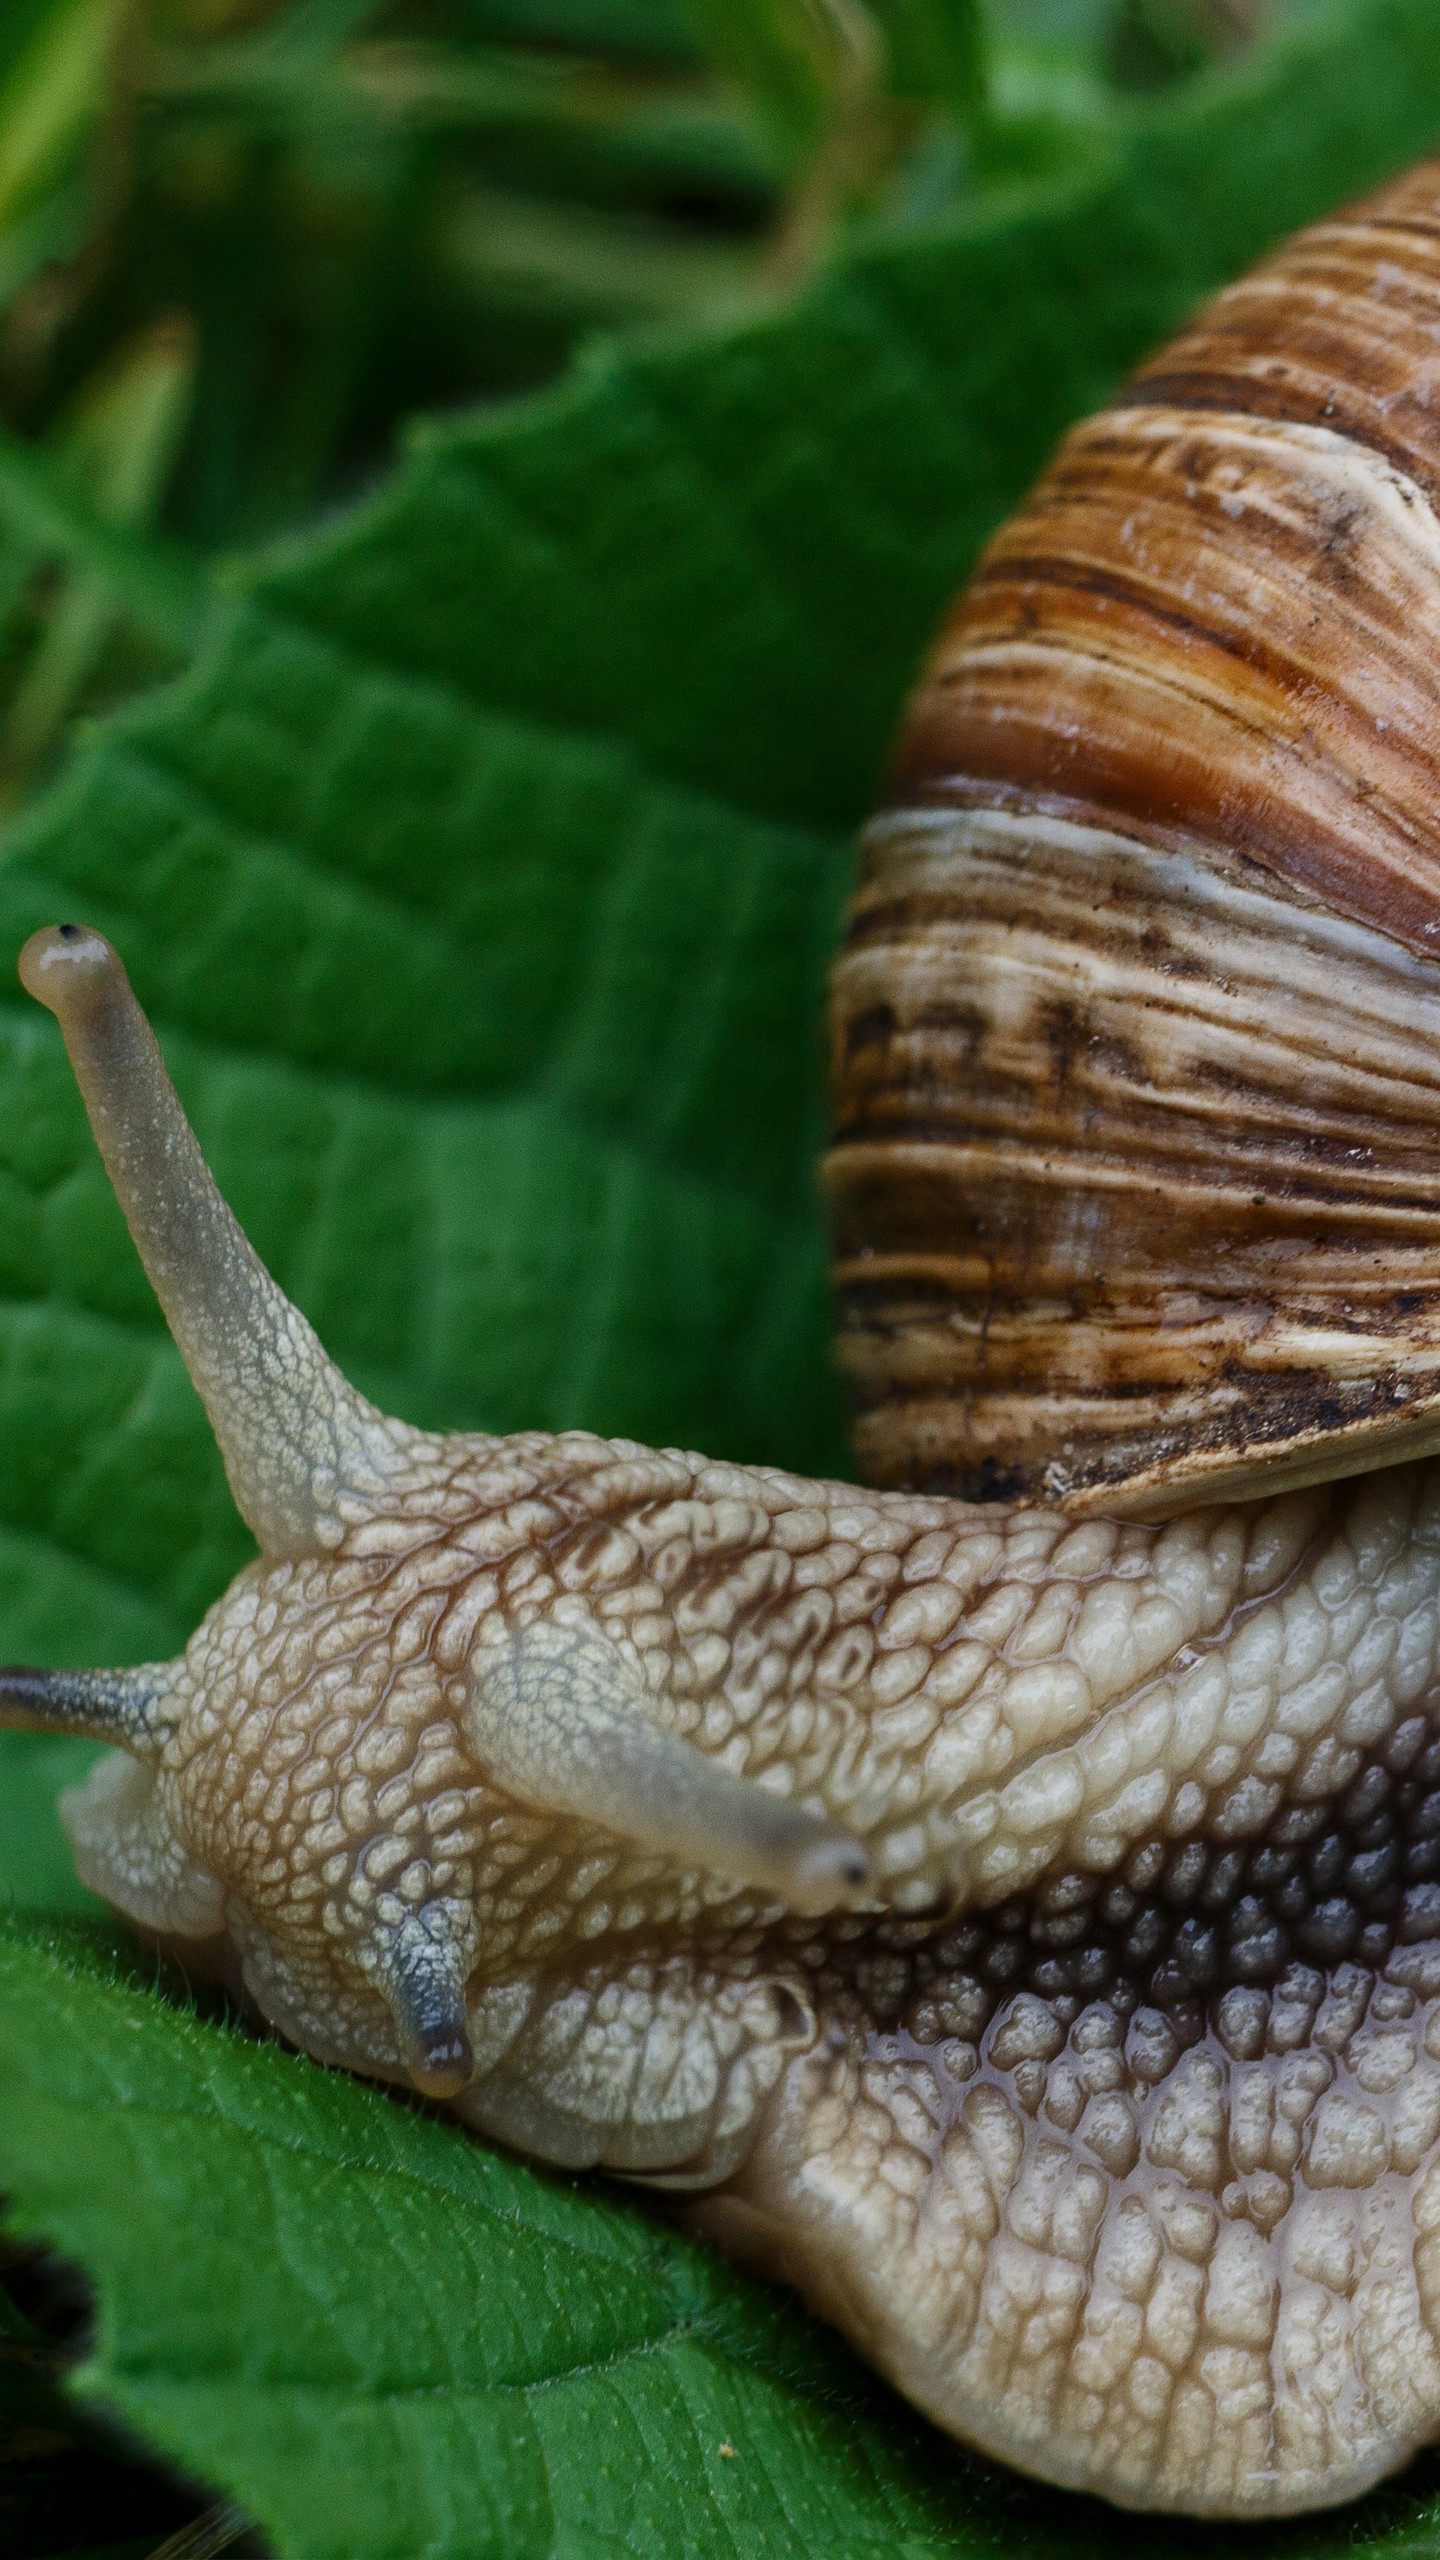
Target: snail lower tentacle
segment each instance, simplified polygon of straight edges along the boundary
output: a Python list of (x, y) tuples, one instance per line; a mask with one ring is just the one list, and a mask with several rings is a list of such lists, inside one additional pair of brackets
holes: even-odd
[(871, 1490), (574, 1433), (440, 1437), (388, 1420), (351, 1389), (255, 1256), (213, 1185), (115, 953), (83, 928), (37, 936), (21, 969), (60, 1020), (106, 1162), (261, 1549), (172, 1663), (111, 1674), (0, 1672), (0, 1723), (94, 1735), (119, 1746), (63, 1804), (80, 1874), (148, 1933), (243, 1986), (259, 2013), (312, 2055), (423, 2091), (474, 2128), (553, 2162), (651, 2180), (722, 2246), (792, 2280), (929, 2414), (973, 2445), (1127, 2504), (1244, 2517), (1346, 2498), (1440, 2427), (1440, 1457), (1440, 855), (1435, 808), (1440, 534), (1440, 172), (1301, 239), (1219, 303), (1099, 421), (1079, 431), (984, 561), (919, 694), (890, 813), (876, 823), (835, 986), (837, 1287)]

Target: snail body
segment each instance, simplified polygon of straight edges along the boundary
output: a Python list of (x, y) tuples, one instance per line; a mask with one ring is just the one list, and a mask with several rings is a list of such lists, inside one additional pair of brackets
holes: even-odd
[(1440, 1055), (1440, 854), (1424, 819), (1440, 727), (1440, 660), (1398, 622), (1435, 617), (1440, 531), (1421, 459), (1440, 357), (1440, 172), (1291, 244), (1075, 438), (987, 557), (922, 689), (835, 978), (837, 1293), (875, 1491), (575, 1434), (434, 1435), (383, 1416), (347, 1385), (220, 1201), (114, 951), (74, 925), (33, 937), (21, 976), (59, 1019), (111, 1177), (260, 1549), (175, 1661), (113, 1672), (0, 1673), (0, 1723), (87, 1734), (119, 1746), (63, 1804), (81, 1875), (125, 1914), (317, 2057), (423, 2092), (478, 2131), (565, 2167), (598, 2166), (675, 2190), (693, 2227), (800, 2290), (942, 2426), (1038, 2475), (1136, 2505), (1232, 2516), (1288, 2513), (1356, 2494), (1440, 2428), (1440, 1187), (1430, 1142)]

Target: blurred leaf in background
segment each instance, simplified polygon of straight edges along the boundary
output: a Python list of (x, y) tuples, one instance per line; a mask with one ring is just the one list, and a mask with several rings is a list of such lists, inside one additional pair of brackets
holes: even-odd
[[(845, 0), (12, 0), (0, 17), (0, 807), (49, 761), (70, 722), (175, 665), (192, 640), (211, 557), (312, 515), (360, 486), (390, 455), (398, 422), (418, 410), (505, 396), (552, 378), (590, 331), (739, 314), (797, 283), (849, 236), (924, 222), (1027, 177), (1079, 168), (1133, 93), (1182, 82), (1251, 38), (1261, 0), (992, 0)], [(1270, 27), (1306, 0), (1269, 0)]]

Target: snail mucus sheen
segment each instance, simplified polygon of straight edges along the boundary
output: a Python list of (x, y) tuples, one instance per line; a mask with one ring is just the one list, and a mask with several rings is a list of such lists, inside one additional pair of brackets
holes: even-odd
[(115, 952), (82, 926), (35, 935), (21, 976), (59, 1019), (105, 1161), (260, 1548), (176, 1661), (121, 1671), (0, 1674), (0, 1721), (118, 1744), (63, 1805), (81, 1876), (154, 1939), (235, 1986), (298, 2047), (445, 2102), (468, 2125), (543, 2160), (654, 2181), (722, 2248), (790, 2281), (941, 2426), (1035, 2474), (1133, 2505), (1248, 2517), (1343, 2500), (1403, 2462), (1440, 2420), (1440, 801), (1440, 165), (1301, 237), (1217, 301), (1096, 420), (1078, 429), (982, 562), (918, 690), (888, 812), (872, 828), (834, 993), (836, 1293), (870, 1491), (574, 1433), (439, 1437), (382, 1416), (346, 1383), (254, 1255), (212, 1184)]

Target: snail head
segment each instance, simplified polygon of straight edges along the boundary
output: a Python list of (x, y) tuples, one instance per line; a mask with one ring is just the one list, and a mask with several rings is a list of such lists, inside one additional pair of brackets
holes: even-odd
[[(473, 2013), (487, 1983), (594, 1950), (617, 1924), (699, 1922), (777, 1904), (807, 1914), (847, 1902), (866, 1886), (867, 1852), (843, 1825), (723, 1766), (680, 1731), (648, 1676), (642, 1627), (598, 1619), (590, 1595), (643, 1471), (665, 1461), (586, 1437), (430, 1435), (384, 1416), (348, 1383), (260, 1261), (214, 1183), (116, 952), (97, 932), (65, 924), (33, 935), (20, 958), (22, 982), (57, 1017), (109, 1176), (183, 1359), (210, 1417), (237, 1504), (260, 1548), (175, 1661), (112, 1672), (0, 1672), (0, 1725), (77, 1733), (120, 1748), (63, 1806), (83, 1878), (152, 1935), (237, 1949), (246, 1987), (267, 2017), (310, 2052), (453, 2098), (473, 2078)], [(553, 1570), (557, 1479), (583, 1482), (582, 1555)]]

